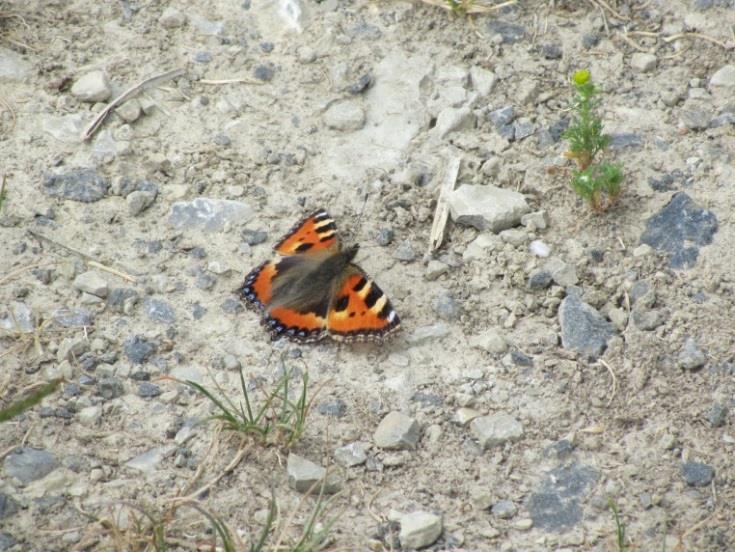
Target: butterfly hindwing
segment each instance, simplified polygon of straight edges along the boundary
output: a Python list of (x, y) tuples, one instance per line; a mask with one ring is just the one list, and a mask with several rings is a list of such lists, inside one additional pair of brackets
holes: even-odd
[(355, 265), (350, 265), (347, 275), (333, 298), (328, 314), (327, 325), (330, 336), (336, 340), (347, 341), (380, 341), (390, 333), (398, 328), (400, 324), (399, 318), (385, 294), (374, 281), (370, 280), (364, 272)]
[(276, 252), (282, 255), (289, 255), (306, 254), (329, 249), (339, 250), (339, 238), (337, 234), (335, 222), (325, 210), (319, 210), (297, 224), (288, 232), (274, 248)]

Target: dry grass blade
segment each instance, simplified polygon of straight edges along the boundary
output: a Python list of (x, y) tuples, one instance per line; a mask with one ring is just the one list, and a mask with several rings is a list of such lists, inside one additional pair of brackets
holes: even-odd
[(449, 215), (449, 208), (447, 202), (449, 194), (454, 190), (461, 163), (461, 157), (451, 157), (446, 165), (443, 182), (440, 189), (429, 240), (429, 252), (430, 254), (437, 250), (443, 243), (445, 230)]
[(458, 11), (464, 14), (473, 15), (484, 14), (493, 12), (509, 6), (515, 5), (518, 0), (510, 0), (496, 4), (478, 1), (466, 1), (458, 3), (458, 8), (453, 7), (452, 3), (447, 0), (420, 0), (424, 3), (445, 9), (453, 12)]
[(7, 421), (29, 409), (41, 402), (45, 397), (53, 393), (63, 381), (63, 378), (58, 378), (44, 384), (38, 384), (33, 387), (41, 385), (40, 389), (34, 391), (26, 397), (13, 403), (6, 408), (0, 410), (0, 423)]
[(101, 126), (112, 111), (122, 104), (146, 90), (169, 80), (179, 77), (186, 72), (183, 68), (176, 69), (167, 71), (144, 80), (128, 89), (122, 94), (109, 103), (95, 118), (83, 133), (82, 138), (85, 141), (89, 140)]

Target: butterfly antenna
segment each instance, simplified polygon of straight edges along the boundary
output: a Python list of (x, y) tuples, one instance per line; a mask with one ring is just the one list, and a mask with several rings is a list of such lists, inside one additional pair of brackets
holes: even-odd
[(369, 192), (365, 192), (363, 201), (358, 217), (356, 224), (354, 227), (354, 237), (356, 238), (359, 234), (360, 229), (363, 217), (369, 196)]

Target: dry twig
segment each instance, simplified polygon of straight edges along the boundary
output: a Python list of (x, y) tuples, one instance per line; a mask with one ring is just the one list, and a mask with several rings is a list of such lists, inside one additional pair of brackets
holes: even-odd
[(428, 251), (430, 255), (442, 245), (444, 238), (444, 234), (449, 215), (449, 208), (447, 202), (449, 193), (454, 189), (459, 172), (461, 161), (461, 157), (451, 157), (446, 164), (444, 175), (444, 180), (440, 188), (433, 222), (430, 234)]
[(601, 359), (597, 361), (607, 369), (611, 376), (612, 380), (612, 387), (609, 399), (606, 406), (609, 407), (612, 403), (615, 397), (617, 390), (617, 379), (614, 372), (608, 363)]
[(131, 87), (107, 105), (95, 118), (82, 135), (82, 139), (86, 141), (90, 139), (104, 122), (110, 113), (119, 106), (144, 91), (160, 84), (166, 81), (179, 77), (186, 72), (182, 67), (178, 69), (170, 70), (158, 75), (149, 78)]

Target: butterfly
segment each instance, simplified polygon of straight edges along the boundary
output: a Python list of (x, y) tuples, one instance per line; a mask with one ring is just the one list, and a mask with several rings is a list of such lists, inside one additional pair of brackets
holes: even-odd
[(327, 336), (338, 341), (354, 342), (369, 341), (382, 342), (385, 337), (399, 328), (400, 320), (384, 292), (366, 274), (361, 268), (352, 262), (358, 251), (358, 245), (343, 247), (334, 221), (326, 211), (318, 210), (294, 226), (275, 246), (276, 257), (259, 265), (246, 276), (239, 293), (248, 306), (262, 314), (262, 322), (274, 340), (282, 336), (301, 342), (315, 342)]

